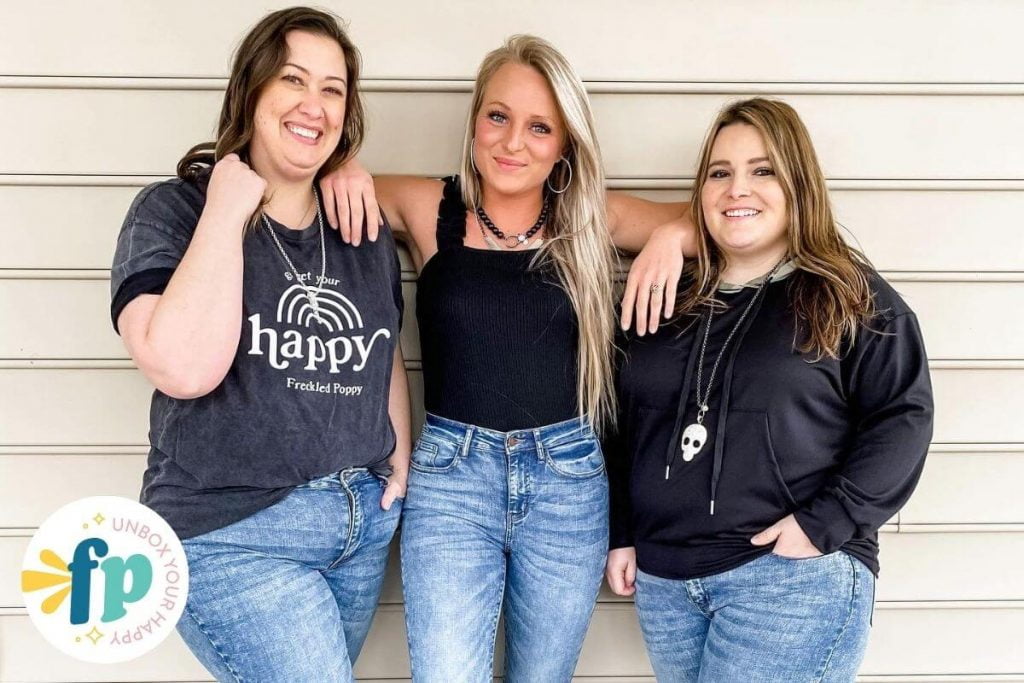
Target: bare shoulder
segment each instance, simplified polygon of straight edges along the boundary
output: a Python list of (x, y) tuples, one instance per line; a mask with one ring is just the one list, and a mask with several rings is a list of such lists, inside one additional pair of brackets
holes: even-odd
[(374, 178), (378, 200), (388, 217), (397, 238), (407, 244), (413, 251), (418, 266), (431, 257), (436, 250), (436, 224), (438, 213), (438, 207), (443, 195), (443, 183), (435, 179), (416, 176), (382, 176)]

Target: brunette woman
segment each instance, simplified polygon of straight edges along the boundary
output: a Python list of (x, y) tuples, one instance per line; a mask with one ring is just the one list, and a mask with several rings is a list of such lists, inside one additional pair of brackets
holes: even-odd
[[(663, 205), (605, 192), (601, 157), (586, 91), (565, 58), (545, 41), (518, 35), (484, 58), (476, 80), (464, 143), (461, 174), (441, 181), (406, 177), (376, 177), (376, 198), (397, 234), (410, 248), (419, 274), (417, 305), (424, 373), (426, 422), (414, 453), (402, 534), (402, 565), (413, 679), (418, 682), (491, 681), (498, 615), (505, 614), (505, 679), (514, 683), (565, 682), (572, 676), (601, 581), (607, 549), (607, 480), (596, 430), (613, 416), (612, 370), (614, 246), (638, 252), (658, 225), (668, 223), (642, 277), (632, 278), (645, 312), (653, 284), (654, 305), (642, 324), (657, 323), (667, 286), (674, 288), (690, 233), (679, 219), (683, 205)], [(334, 193), (350, 207), (349, 186), (340, 181)]]
[(410, 447), (407, 384), (397, 340), (402, 306), (397, 259), (386, 225), (377, 243), (356, 250), (326, 228), (313, 181), (355, 153), (363, 136), (363, 114), (358, 88), (359, 54), (332, 14), (300, 7), (270, 13), (249, 32), (236, 53), (223, 104), (216, 143), (196, 146), (178, 165), (178, 178), (146, 187), (132, 204), (120, 234), (112, 270), (112, 317), (135, 363), (156, 388), (151, 406), (150, 453), (141, 500), (164, 517), (183, 540), (190, 571), (190, 593), (178, 630), (193, 652), (218, 680), (348, 681), (378, 601), (389, 544), (398, 521)]
[(825, 181), (806, 129), (792, 108), (778, 100), (752, 99), (728, 106), (714, 122), (703, 147), (696, 175), (693, 209), (699, 247), (692, 277), (684, 282), (678, 307), (682, 316), (650, 337), (629, 339), (618, 382), (621, 405), (618, 438), (608, 447), (613, 515), (607, 576), (612, 589), (623, 596), (634, 594), (646, 645), (659, 681), (853, 681), (868, 639), (878, 561), (877, 530), (907, 501), (920, 475), (932, 431), (932, 400), (927, 361), (915, 314), (857, 251), (844, 244), (831, 211)]

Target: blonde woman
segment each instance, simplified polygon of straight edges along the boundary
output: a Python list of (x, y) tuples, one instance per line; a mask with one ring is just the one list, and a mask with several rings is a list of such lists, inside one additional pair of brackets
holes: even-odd
[(650, 338), (629, 340), (620, 377), (620, 438), (608, 446), (613, 522), (607, 574), (610, 586), (619, 595), (635, 595), (645, 640), (658, 681), (853, 681), (866, 648), (878, 563), (877, 530), (909, 499), (919, 477), (932, 432), (932, 400), (927, 361), (916, 318), (899, 296), (838, 233), (822, 173), (806, 129), (793, 109), (780, 101), (753, 99), (732, 104), (717, 117), (704, 144), (696, 174), (693, 214), (698, 230), (697, 263), (680, 296), (681, 317)]
[[(662, 205), (613, 194), (606, 197), (601, 159), (586, 91), (564, 57), (545, 41), (518, 35), (484, 58), (476, 81), (464, 144), (461, 174), (440, 181), (406, 177), (377, 177), (375, 196), (397, 236), (410, 247), (419, 275), (417, 305), (424, 373), (426, 421), (414, 454), (403, 520), (402, 565), (413, 679), (419, 683), (492, 680), (495, 631), (503, 609), (505, 618), (506, 681), (527, 683), (568, 681), (573, 673), (600, 584), (607, 548), (608, 496), (603, 457), (596, 433), (613, 415), (612, 367), (614, 246), (638, 252), (657, 226), (677, 219), (659, 235), (656, 257), (633, 283), (645, 315), (640, 325), (656, 324), (666, 290), (674, 288), (689, 232), (680, 219), (684, 205)], [(351, 184), (340, 181), (328, 191), (350, 206)], [(651, 289), (655, 296), (651, 312), (645, 309)], [(355, 242), (359, 234), (342, 230)]]

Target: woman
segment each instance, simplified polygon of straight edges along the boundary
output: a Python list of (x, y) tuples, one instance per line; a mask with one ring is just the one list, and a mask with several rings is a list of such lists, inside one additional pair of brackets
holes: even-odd
[(410, 447), (407, 384), (398, 342), (402, 306), (399, 267), (388, 229), (376, 244), (356, 250), (325, 227), (313, 180), (354, 154), (362, 140), (363, 114), (358, 85), (360, 56), (332, 14), (301, 7), (270, 13), (249, 32), (236, 53), (223, 104), (216, 143), (196, 146), (178, 165), (178, 178), (143, 189), (130, 209), (119, 238), (112, 271), (112, 317), (132, 358), (156, 388), (151, 409), (151, 452), (140, 498), (168, 521), (182, 539), (190, 568), (190, 594), (178, 630), (197, 657), (219, 680), (348, 681), (378, 601), (390, 539), (398, 523)]
[(932, 431), (932, 402), (927, 360), (914, 314), (859, 253), (843, 243), (831, 212), (825, 182), (806, 129), (792, 108), (780, 101), (753, 99), (732, 104), (717, 117), (703, 146), (695, 182), (693, 216), (698, 229), (698, 252), (692, 279), (684, 285), (678, 306), (683, 316), (650, 338), (629, 340), (619, 378), (621, 410), (619, 437), (608, 447), (613, 515), (607, 578), (620, 596), (634, 593), (644, 636), (658, 681), (853, 681), (867, 642), (878, 562), (877, 530), (907, 501), (919, 477)]
[[(518, 35), (483, 60), (476, 81), (463, 149), (461, 176), (437, 180), (403, 177), (376, 177), (376, 198), (398, 237), (409, 245), (419, 274), (417, 305), (424, 373), (426, 423), (414, 453), (401, 541), (403, 580), (413, 677), (416, 682), (491, 681), (498, 614), (505, 615), (506, 681), (535, 683), (568, 681), (573, 673), (601, 581), (607, 548), (607, 484), (596, 429), (612, 415), (613, 245), (638, 252), (658, 225), (677, 219), (660, 233), (655, 265), (639, 281), (643, 309), (654, 280), (652, 322), (656, 324), (669, 276), (677, 280), (689, 232), (681, 224), (682, 205), (662, 205), (613, 194), (606, 199), (601, 159), (586, 91), (564, 57), (544, 40)], [(362, 200), (349, 201), (351, 166), (331, 193), (351, 207)]]

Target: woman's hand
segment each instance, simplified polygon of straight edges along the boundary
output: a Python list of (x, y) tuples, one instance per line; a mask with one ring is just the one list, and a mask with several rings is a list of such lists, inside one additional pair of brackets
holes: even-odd
[(406, 493), (408, 474), (406, 470), (395, 469), (392, 474), (388, 477), (388, 482), (381, 498), (381, 506), (383, 510), (389, 510), (396, 499), (405, 497)]
[(225, 156), (214, 165), (207, 190), (207, 196), (203, 214), (212, 216), (221, 224), (238, 224), (244, 228), (261, 204), (268, 183), (237, 156), (233, 153)]
[(362, 226), (366, 217), (367, 235), (370, 241), (377, 241), (379, 226), (383, 223), (375, 194), (373, 178), (355, 159), (351, 159), (342, 166), (320, 180), (320, 184), (328, 221), (333, 228), (338, 229), (344, 242), (357, 246), (362, 242)]
[(751, 543), (758, 546), (762, 546), (774, 543), (773, 554), (792, 559), (812, 558), (823, 554), (814, 546), (801, 528), (794, 515), (790, 514), (758, 534), (751, 539)]
[(605, 576), (610, 587), (615, 595), (630, 596), (635, 593), (635, 580), (637, 568), (635, 547), (630, 547), (611, 549), (608, 554)]
[(634, 312), (636, 319), (635, 325), (638, 336), (656, 332), (662, 315), (667, 319), (671, 316), (675, 302), (676, 294), (684, 263), (683, 249), (690, 234), (682, 220), (667, 223), (655, 229), (647, 243), (635, 259), (630, 269), (623, 298), (620, 324), (623, 330), (628, 330), (633, 323)]

